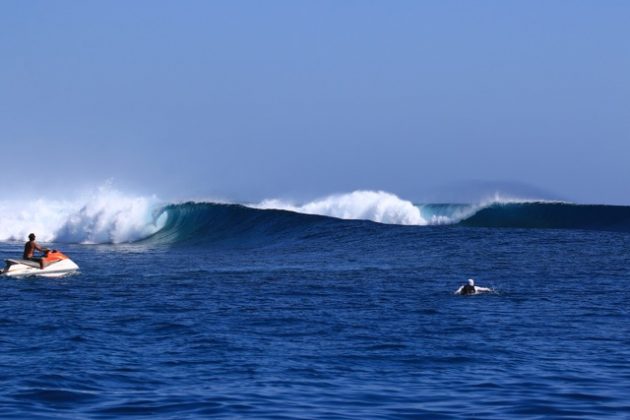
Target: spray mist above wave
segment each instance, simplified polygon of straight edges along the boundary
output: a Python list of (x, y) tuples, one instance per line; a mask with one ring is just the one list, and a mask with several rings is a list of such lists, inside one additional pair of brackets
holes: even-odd
[(30, 232), (36, 233), (39, 240), (46, 242), (87, 243), (122, 243), (136, 241), (159, 231), (164, 222), (164, 217), (156, 218), (163, 205), (155, 196), (147, 197), (129, 196), (113, 189), (107, 185), (81, 199), (71, 200), (53, 200), (39, 199), (31, 201), (0, 201), (0, 240), (24, 240)]

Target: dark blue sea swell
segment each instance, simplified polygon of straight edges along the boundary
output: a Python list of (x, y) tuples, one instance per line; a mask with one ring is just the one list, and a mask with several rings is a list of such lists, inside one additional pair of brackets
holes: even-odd
[(506, 204), (498, 203), (481, 209), (459, 223), (464, 226), (488, 227), (537, 228), (570, 229), (605, 230), (630, 232), (630, 206), (594, 205), (583, 205), (564, 203), (510, 203)]

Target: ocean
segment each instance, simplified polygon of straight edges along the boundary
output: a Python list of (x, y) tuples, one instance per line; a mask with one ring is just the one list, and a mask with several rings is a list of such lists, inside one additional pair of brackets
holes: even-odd
[[(301, 204), (273, 200), (245, 205), (207, 201), (166, 203), (151, 197), (131, 197), (115, 192), (101, 193), (84, 202), (0, 203), (0, 257), (19, 257), (26, 235), (33, 230), (44, 246), (61, 249), (80, 266), (80, 272), (61, 278), (0, 278), (0, 418), (275, 418), (361, 419), (366, 418), (630, 418), (630, 207), (495, 198), (475, 204), (414, 204), (387, 193), (362, 191)], [(470, 277), (493, 292), (461, 297), (452, 293)]]

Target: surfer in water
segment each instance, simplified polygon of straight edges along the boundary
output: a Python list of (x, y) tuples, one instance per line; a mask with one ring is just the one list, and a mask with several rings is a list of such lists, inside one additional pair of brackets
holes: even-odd
[(39, 257), (33, 257), (36, 250), (44, 254), (48, 250), (41, 247), (35, 240), (36, 237), (34, 233), (28, 235), (29, 241), (25, 244), (24, 248), (23, 259), (37, 262), (40, 264), (40, 268), (43, 269), (44, 267), (44, 263), (43, 258)]
[(490, 292), (493, 290), (490, 288), (475, 286), (474, 279), (468, 279), (468, 283), (459, 287), (455, 292), (455, 294), (462, 295), (472, 295), (484, 292)]

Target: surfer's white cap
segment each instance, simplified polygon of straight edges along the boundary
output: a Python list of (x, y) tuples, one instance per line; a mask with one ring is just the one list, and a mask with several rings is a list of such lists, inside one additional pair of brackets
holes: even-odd
[(474, 286), (474, 279), (470, 278), (472, 279), (468, 279), (468, 283), (470, 286)]

